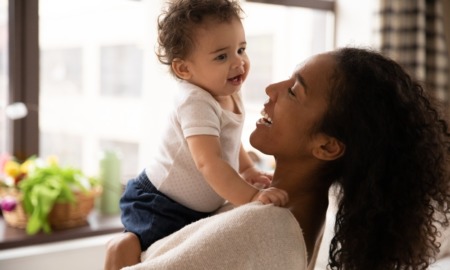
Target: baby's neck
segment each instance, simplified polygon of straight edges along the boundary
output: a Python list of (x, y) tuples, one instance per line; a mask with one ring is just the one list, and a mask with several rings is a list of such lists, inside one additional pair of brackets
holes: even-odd
[(225, 110), (230, 111), (234, 113), (239, 114), (241, 113), (232, 95), (228, 95), (230, 96), (214, 96), (214, 97), (220, 105), (223, 110)]

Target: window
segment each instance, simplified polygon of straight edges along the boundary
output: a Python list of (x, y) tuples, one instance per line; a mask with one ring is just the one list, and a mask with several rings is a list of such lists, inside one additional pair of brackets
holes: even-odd
[(59, 132), (53, 132), (49, 131), (47, 132), (41, 132), (40, 141), (41, 150), (40, 154), (45, 157), (55, 155), (66, 164), (70, 164), (73, 166), (80, 167), (82, 164), (82, 157), (83, 147), (82, 142), (83, 138), (79, 135), (68, 132), (67, 133)]
[(45, 50), (41, 50), (40, 55), (41, 88), (45, 96), (82, 95), (82, 65), (81, 58), (82, 52), (81, 48), (74, 48), (51, 49)]
[[(158, 62), (154, 53), (154, 46), (156, 39), (156, 19), (165, 0), (143, 0), (139, 1), (123, 0), (39, 0), (39, 36), (40, 70), (35, 70), (39, 75), (39, 154), (43, 156), (56, 154), (62, 163), (78, 166), (91, 175), (98, 172), (100, 152), (107, 150), (115, 150), (121, 155), (123, 180), (138, 173), (145, 167), (157, 148), (162, 127), (169, 108), (175, 83), (165, 67)], [(242, 6), (246, 14), (244, 20), (252, 69), (243, 90), (247, 116), (243, 137), (244, 145), (250, 149), (248, 137), (253, 128), (266, 97), (264, 90), (269, 83), (287, 78), (298, 63), (312, 54), (334, 48), (334, 12), (332, 6), (322, 7), (296, 7), (243, 1)], [(263, 166), (271, 162), (268, 156)], [(22, 3), (30, 3), (25, 0), (18, 0)]]
[(101, 47), (101, 94), (105, 96), (114, 96), (116, 97), (125, 96), (140, 97), (142, 90), (142, 81), (143, 55), (141, 50), (135, 45), (117, 45), (113, 46), (105, 46)]

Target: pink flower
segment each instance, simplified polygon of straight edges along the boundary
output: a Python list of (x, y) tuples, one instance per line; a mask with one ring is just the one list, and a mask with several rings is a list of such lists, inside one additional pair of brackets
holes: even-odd
[(0, 173), (1, 175), (4, 171), (5, 164), (9, 161), (13, 159), (13, 157), (7, 153), (4, 153), (0, 155)]
[(6, 211), (12, 211), (16, 208), (17, 204), (17, 202), (15, 198), (11, 197), (4, 197), (0, 202), (0, 206), (1, 210)]

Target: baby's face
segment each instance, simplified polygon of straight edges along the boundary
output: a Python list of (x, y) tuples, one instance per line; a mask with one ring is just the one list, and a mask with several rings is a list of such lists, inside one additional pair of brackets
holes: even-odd
[(217, 20), (207, 19), (204, 24), (195, 31), (194, 46), (192, 53), (184, 60), (189, 75), (186, 80), (201, 87), (215, 96), (227, 96), (239, 91), (249, 72), (250, 64), (246, 51), (246, 41), (244, 28), (239, 18), (234, 18), (228, 22), (218, 22)]

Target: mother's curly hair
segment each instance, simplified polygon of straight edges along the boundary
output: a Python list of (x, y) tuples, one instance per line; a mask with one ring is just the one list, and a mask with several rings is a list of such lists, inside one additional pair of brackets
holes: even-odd
[(331, 269), (359, 270), (364, 269), (427, 269), (439, 250), (440, 245), (437, 241), (439, 226), (448, 226), (450, 211), (450, 193), (448, 167), (450, 148), (450, 135), (445, 122), (419, 83), (415, 81), (395, 62), (374, 51), (356, 48), (342, 48), (332, 53), (336, 61), (336, 65), (329, 97), (329, 108), (320, 126), (320, 130), (339, 139), (346, 145), (346, 153), (335, 165), (335, 183), (339, 187), (338, 208), (335, 227), (335, 235), (331, 242), (329, 265)]

